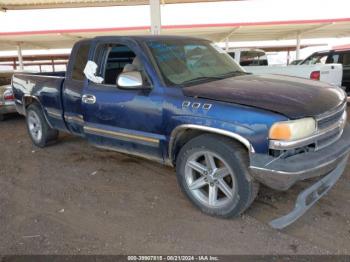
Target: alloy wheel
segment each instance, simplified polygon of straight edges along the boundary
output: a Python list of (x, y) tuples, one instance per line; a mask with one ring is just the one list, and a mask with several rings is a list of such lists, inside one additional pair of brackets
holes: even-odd
[(208, 208), (219, 208), (236, 201), (238, 196), (237, 193), (237, 185), (235, 176), (229, 165), (218, 155), (209, 151), (202, 151), (192, 154), (187, 160), (185, 168), (185, 178), (187, 186), (195, 198)]

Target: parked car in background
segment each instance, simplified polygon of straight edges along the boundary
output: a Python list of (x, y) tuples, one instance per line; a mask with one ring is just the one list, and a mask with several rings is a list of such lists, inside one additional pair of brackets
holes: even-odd
[(268, 60), (265, 51), (260, 49), (244, 48), (230, 48), (227, 52), (232, 58), (242, 66), (267, 66), (268, 64)]
[(298, 65), (304, 60), (302, 59), (296, 59), (298, 60), (294, 60), (290, 63), (288, 64), (291, 65)]
[(331, 64), (338, 63), (343, 65), (342, 83), (341, 85), (345, 87), (345, 90), (349, 97), (350, 95), (350, 48), (346, 48), (348, 49), (338, 49), (326, 51), (318, 52), (316, 52), (311, 55), (301, 62), (301, 65), (305, 65), (326, 64)]
[(0, 121), (4, 120), (5, 116), (8, 114), (16, 113), (17, 112), (15, 106), (14, 97), (11, 85), (11, 78), (13, 74), (13, 72), (0, 72)]
[(292, 76), (315, 80), (328, 83), (337, 86), (341, 86), (343, 73), (342, 65), (336, 63), (328, 64), (312, 63), (308, 64), (288, 65), (290, 66), (282, 65), (268, 65), (268, 61), (266, 55), (264, 51), (260, 49), (229, 49), (229, 54), (248, 72), (255, 74), (261, 75), (268, 74), (274, 74)]
[(229, 217), (240, 215), (252, 204), (262, 183), (276, 190), (286, 190), (299, 181), (311, 178), (319, 179), (299, 195), (295, 209), (289, 214), (272, 222), (273, 227), (282, 228), (292, 223), (301, 216), (336, 183), (344, 171), (350, 149), (350, 128), (346, 123), (346, 97), (343, 90), (325, 83), (284, 76), (259, 76), (246, 73), (228, 54), (208, 40), (176, 36), (123, 36), (119, 37), (99, 37), (78, 42), (74, 45), (66, 73), (46, 75), (15, 73), (12, 83), (17, 111), (26, 116), (27, 129), (32, 142), (39, 147), (45, 147), (51, 142), (57, 140), (59, 131), (79, 135), (98, 147), (141, 156), (175, 167), (179, 185), (191, 202), (202, 211), (212, 216)]

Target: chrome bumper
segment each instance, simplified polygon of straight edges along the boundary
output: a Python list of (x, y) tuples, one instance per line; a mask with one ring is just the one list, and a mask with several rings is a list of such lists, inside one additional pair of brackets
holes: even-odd
[(346, 158), (350, 150), (350, 126), (346, 125), (340, 138), (336, 142), (322, 149), (317, 151), (301, 153), (284, 159), (270, 156), (266, 154), (250, 154), (250, 169), (253, 177), (260, 182), (276, 190), (287, 190), (298, 181), (307, 179), (309, 178), (322, 176), (327, 174), (337, 167), (344, 158)]
[(0, 102), (0, 113), (1, 115), (6, 114), (14, 113), (18, 112), (16, 110), (15, 103), (13, 102), (4, 102), (6, 103)]

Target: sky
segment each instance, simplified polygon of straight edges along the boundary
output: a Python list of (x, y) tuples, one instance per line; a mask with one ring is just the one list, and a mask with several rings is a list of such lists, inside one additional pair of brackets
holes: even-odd
[[(246, 1), (229, 1), (193, 4), (181, 4), (161, 5), (162, 19), (162, 24), (167, 25), (215, 23), (233, 23), (271, 21), (304, 20), (334, 18), (346, 18), (350, 17), (350, 1), (348, 0), (270, 0), (250, 0)], [(69, 29), (119, 27), (142, 26), (150, 24), (150, 14), (148, 6), (121, 6), (117, 7), (77, 8), (60, 9), (28, 10), (0, 12), (0, 32), (18, 32), (44, 30)], [(303, 58), (315, 51), (328, 49), (335, 45), (346, 44), (350, 44), (350, 38), (334, 38), (332, 39), (302, 40), (302, 44), (311, 43), (328, 44), (323, 46), (308, 48), (301, 51), (301, 57)], [(248, 42), (230, 42), (231, 47), (279, 44), (295, 44), (295, 41), (274, 41), (254, 43)], [(274, 54), (271, 59), (272, 63), (284, 63), (287, 54)], [(45, 50), (39, 52), (44, 53), (70, 52), (69, 50)], [(0, 52), (0, 55), (9, 54), (16, 54), (13, 52)], [(24, 54), (34, 53), (33, 51), (23, 50)], [(293, 60), (295, 55), (292, 51), (291, 56)]]

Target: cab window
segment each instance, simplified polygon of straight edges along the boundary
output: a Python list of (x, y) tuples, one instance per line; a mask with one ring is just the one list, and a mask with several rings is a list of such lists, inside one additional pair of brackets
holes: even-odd
[(99, 71), (99, 75), (104, 79), (103, 83), (107, 85), (115, 85), (118, 77), (122, 72), (135, 71), (143, 71), (143, 68), (139, 59), (136, 55), (127, 45), (119, 44), (104, 44), (99, 47), (96, 52), (95, 58), (95, 62), (101, 66)]
[(305, 60), (302, 64), (306, 65), (319, 64), (325, 64), (328, 56), (328, 53), (323, 53), (325, 54), (316, 54), (311, 56)]
[(85, 77), (84, 73), (83, 72), (88, 59), (88, 55), (90, 47), (90, 44), (82, 44), (78, 49), (76, 54), (72, 70), (72, 79), (74, 80), (83, 81)]

